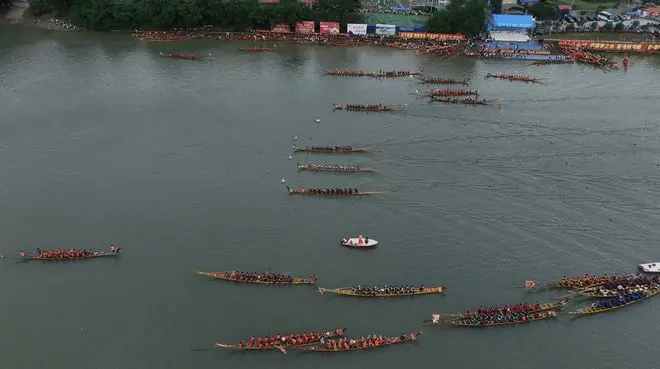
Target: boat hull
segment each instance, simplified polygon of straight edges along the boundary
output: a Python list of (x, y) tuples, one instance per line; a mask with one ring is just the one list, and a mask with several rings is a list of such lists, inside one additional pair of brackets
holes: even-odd
[(272, 285), (312, 285), (316, 284), (316, 278), (295, 278), (290, 282), (278, 282), (258, 280), (237, 280), (231, 278), (231, 271), (213, 272), (206, 272), (198, 271), (197, 274), (214, 278), (230, 282), (239, 283), (249, 284)]
[(447, 287), (430, 287), (423, 289), (425, 290), (406, 293), (378, 293), (370, 295), (365, 294), (353, 293), (351, 288), (345, 288), (329, 289), (319, 288), (319, 292), (322, 294), (327, 292), (330, 293), (343, 296), (355, 297), (364, 298), (384, 298), (405, 297), (425, 295), (438, 294), (444, 293)]

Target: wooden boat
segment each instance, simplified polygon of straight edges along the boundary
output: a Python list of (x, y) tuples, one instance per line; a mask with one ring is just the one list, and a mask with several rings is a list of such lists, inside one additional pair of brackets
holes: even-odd
[(437, 102), (449, 103), (453, 104), (476, 105), (484, 105), (489, 106), (494, 104), (495, 102), (491, 100), (481, 99), (473, 99), (467, 98), (463, 99), (449, 98), (438, 98), (431, 95), (432, 101)]
[(199, 60), (200, 58), (199, 56), (192, 54), (181, 54), (177, 53), (171, 54), (165, 54), (161, 52), (161, 56), (166, 56), (170, 58), (176, 59), (189, 60)]
[(579, 309), (573, 312), (569, 312), (569, 315), (577, 316), (581, 316), (590, 315), (616, 310), (630, 305), (635, 304), (647, 299), (660, 293), (660, 287), (653, 288), (647, 288), (643, 290), (644, 297), (636, 300), (630, 301), (624, 304), (610, 307), (599, 307), (593, 305), (589, 307)]
[(633, 276), (604, 275), (598, 276), (593, 275), (593, 276), (587, 274), (586, 277), (563, 278), (559, 280), (539, 284), (551, 288), (582, 289), (596, 287), (600, 286), (610, 281), (621, 278), (628, 278)]
[(532, 65), (546, 65), (559, 64), (563, 64), (572, 63), (573, 61), (569, 59), (556, 59), (552, 60), (538, 60), (532, 63)]
[(326, 72), (326, 75), (336, 76), (351, 77), (373, 77), (377, 76), (374, 73), (361, 71), (341, 70), (330, 70)]
[(465, 90), (445, 89), (434, 89), (425, 93), (429, 96), (469, 96), (471, 95), (478, 96), (479, 94), (478, 90)]
[(497, 74), (487, 73), (485, 78), (491, 78), (502, 79), (512, 81), (522, 82), (537, 83), (542, 83), (540, 80), (535, 77), (531, 76), (520, 75), (502, 74)]
[(639, 272), (648, 273), (660, 273), (660, 262), (655, 262), (651, 263), (639, 264), (638, 269)]
[(316, 284), (317, 277), (303, 278), (293, 278), (289, 281), (272, 281), (256, 279), (257, 280), (247, 280), (237, 279), (235, 275), (235, 271), (209, 272), (205, 272), (199, 271), (196, 273), (199, 275), (207, 276), (227, 281), (239, 283), (255, 284), (268, 285), (312, 285)]
[(320, 189), (320, 192), (315, 189), (298, 188), (292, 189), (287, 186), (287, 189), (290, 195), (322, 196), (323, 197), (353, 197), (366, 196), (378, 194), (385, 192), (383, 191), (355, 191), (355, 189), (339, 189), (344, 192), (338, 192), (334, 189)]
[(371, 112), (375, 112), (392, 111), (405, 109), (405, 104), (404, 106), (390, 105), (378, 105), (370, 104), (372, 105), (352, 104), (333, 104), (333, 110), (358, 111)]
[(331, 147), (332, 146), (324, 147), (318, 146), (309, 147), (301, 148), (294, 147), (294, 152), (300, 152), (323, 153), (337, 154), (352, 153), (360, 153), (367, 152), (370, 148), (366, 147), (362, 147), (354, 148), (350, 146), (346, 146), (342, 147), (337, 146)]
[(302, 165), (298, 164), (296, 169), (303, 171), (328, 172), (331, 173), (365, 173), (374, 172), (373, 169), (359, 167), (345, 166), (319, 165), (310, 164), (306, 165)]
[[(459, 312), (455, 313), (432, 313), (432, 319), (423, 321), (425, 323), (429, 323), (433, 325), (437, 325), (445, 323), (456, 320), (463, 320), (469, 318), (466, 312)], [(557, 303), (547, 303), (539, 304), (539, 307), (536, 309), (530, 310), (529, 313), (536, 313), (549, 311), (556, 310), (562, 310), (566, 303), (567, 302), (563, 300)], [(496, 311), (503, 314), (510, 312), (506, 309), (502, 308)], [(471, 315), (475, 313), (472, 311)]]
[(313, 340), (309, 340), (303, 343), (292, 343), (292, 337), (297, 334), (292, 333), (282, 337), (280, 341), (276, 341), (274, 345), (268, 345), (260, 347), (256, 346), (246, 346), (249, 342), (244, 343), (230, 344), (215, 343), (213, 347), (244, 351), (258, 351), (283, 350), (279, 347), (290, 347), (311, 345), (319, 342), (323, 339), (328, 339), (342, 337), (347, 328), (340, 328), (331, 331), (315, 334), (316, 338)]
[(121, 248), (117, 247), (114, 251), (94, 251), (93, 254), (83, 256), (75, 257), (68, 257), (64, 258), (56, 257), (45, 257), (38, 255), (34, 255), (30, 256), (26, 255), (15, 258), (16, 260), (28, 262), (29, 261), (54, 262), (58, 262), (75, 261), (91, 259), (106, 258), (115, 257), (119, 255)]
[(469, 79), (459, 80), (449, 78), (433, 77), (423, 77), (419, 78), (422, 83), (431, 84), (460, 84), (467, 85), (471, 82), (470, 81)]
[(368, 298), (402, 297), (423, 295), (438, 294), (443, 293), (446, 289), (446, 287), (426, 287), (422, 289), (420, 288), (413, 288), (410, 292), (394, 293), (390, 293), (383, 291), (379, 291), (372, 294), (362, 294), (353, 292), (353, 288), (341, 288), (331, 289), (319, 288), (319, 293), (323, 294), (327, 292), (338, 295), (355, 297)]
[(450, 320), (448, 323), (454, 326), (467, 327), (481, 327), (479, 328), (498, 326), (513, 325), (549, 319), (557, 316), (556, 312), (552, 310), (547, 311), (535, 313), (531, 313), (532, 317), (528, 318), (524, 320), (519, 320), (499, 322), (490, 322), (482, 324), (474, 323), (469, 319)]
[(245, 48), (241, 48), (240, 51), (247, 52), (260, 52), (273, 51), (274, 49), (275, 48), (259, 47), (243, 47)]
[(350, 248), (358, 248), (363, 249), (372, 248), (376, 247), (379, 243), (375, 240), (371, 238), (363, 238), (359, 237), (353, 238), (344, 237), (341, 241), (342, 246)]
[[(341, 348), (335, 349), (331, 348), (327, 348), (324, 344), (300, 347), (295, 347), (295, 349), (308, 352), (340, 352), (364, 350), (369, 350), (392, 345), (399, 344), (416, 341), (417, 337), (423, 333), (420, 329), (420, 331), (404, 334), (400, 336), (396, 337), (386, 337), (384, 342), (380, 345), (368, 346), (357, 346), (346, 348)], [(355, 338), (349, 341), (352, 342), (359, 342)]]

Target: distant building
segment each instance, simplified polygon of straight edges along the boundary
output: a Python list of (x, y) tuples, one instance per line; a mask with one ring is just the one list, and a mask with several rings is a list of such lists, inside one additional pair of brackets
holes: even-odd
[(492, 14), (488, 20), (487, 28), (490, 38), (496, 41), (519, 42), (525, 42), (530, 40), (530, 33), (535, 25), (535, 21), (534, 17), (526, 15), (498, 14)]

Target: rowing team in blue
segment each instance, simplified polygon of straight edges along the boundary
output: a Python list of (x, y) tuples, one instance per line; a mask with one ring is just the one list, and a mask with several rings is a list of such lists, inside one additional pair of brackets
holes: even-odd
[(486, 325), (499, 324), (523, 322), (542, 319), (557, 314), (552, 311), (544, 312), (521, 312), (509, 313), (500, 312), (493, 315), (483, 314), (473, 314), (468, 318), (464, 318), (474, 325)]
[(394, 285), (388, 286), (389, 285), (381, 286), (359, 286), (359, 285), (352, 288), (352, 293), (361, 295), (370, 296), (374, 296), (378, 294), (407, 294), (420, 292), (424, 291), (424, 284), (417, 287), (409, 285), (405, 286)]
[(636, 287), (654, 285), (660, 284), (660, 278), (656, 276), (650, 277), (639, 276), (632, 278), (618, 278), (607, 281), (601, 286), (602, 289), (609, 290), (614, 290), (624, 288)]
[(277, 283), (292, 283), (294, 279), (288, 274), (274, 273), (269, 272), (267, 273), (260, 273), (246, 272), (234, 271), (230, 273), (227, 273), (226, 277), (232, 280), (239, 281), (255, 281)]
[(643, 288), (638, 290), (632, 291), (613, 298), (608, 299), (595, 302), (591, 306), (594, 308), (611, 308), (619, 306), (645, 298), (647, 295)]

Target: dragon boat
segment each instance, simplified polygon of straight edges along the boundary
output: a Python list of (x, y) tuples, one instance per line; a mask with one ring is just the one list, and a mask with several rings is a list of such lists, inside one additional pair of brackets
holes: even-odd
[[(64, 250), (60, 249), (52, 251), (43, 251), (37, 248), (37, 253), (34, 255), (28, 255), (22, 251), (19, 253), (19, 257), (11, 259), (27, 262), (32, 261), (51, 262), (76, 261), (81, 260), (117, 257), (120, 253), (121, 248), (118, 246), (111, 245), (109, 251), (79, 250)], [(0, 255), (0, 259), (5, 257)]]
[(433, 77), (420, 77), (418, 78), (422, 83), (429, 84), (458, 84), (467, 85), (470, 83), (470, 79), (468, 79), (458, 80), (449, 78)]
[(404, 106), (396, 105), (388, 105), (372, 104), (368, 105), (360, 104), (333, 104), (333, 110), (357, 111), (370, 112), (379, 112), (400, 110), (405, 109), (405, 104)]
[(478, 96), (479, 94), (478, 90), (464, 90), (442, 89), (433, 89), (427, 92), (426, 91), (426, 95), (431, 96), (469, 96), (471, 95)]
[(202, 59), (198, 56), (194, 54), (185, 54), (177, 53), (165, 54), (161, 52), (160, 54), (161, 56), (165, 56), (173, 59), (192, 60), (199, 60)]
[(393, 337), (371, 336), (364, 339), (364, 337), (357, 339), (355, 338), (351, 339), (345, 338), (337, 341), (333, 340), (323, 340), (321, 344), (309, 346), (295, 347), (295, 349), (307, 352), (340, 352), (364, 350), (368, 350), (399, 344), (416, 341), (417, 337), (423, 334), (422, 330)]
[(358, 167), (360, 166), (350, 166), (328, 165), (321, 165), (311, 164), (305, 165), (297, 164), (297, 169), (303, 171), (329, 172), (332, 173), (367, 173), (374, 172), (373, 169)]
[(279, 334), (275, 336), (256, 339), (253, 337), (249, 340), (233, 344), (214, 343), (214, 347), (218, 348), (245, 351), (259, 351), (280, 350), (284, 352), (283, 348), (309, 345), (316, 344), (325, 339), (339, 338), (343, 336), (347, 328), (340, 328), (335, 330), (320, 333), (306, 332), (304, 334), (292, 333), (283, 336)]
[(561, 64), (565, 64), (572, 63), (573, 61), (569, 59), (554, 59), (550, 60), (538, 60), (533, 62), (532, 65), (546, 65)]
[(326, 72), (326, 75), (334, 76), (355, 77), (373, 77), (377, 76), (374, 73), (361, 71), (343, 70), (330, 70)]
[(322, 196), (323, 197), (351, 197), (366, 196), (378, 194), (385, 192), (383, 191), (359, 191), (358, 189), (350, 188), (336, 188), (326, 189), (304, 188), (289, 188), (287, 185), (287, 190), (290, 195)]
[(566, 300), (562, 300), (556, 303), (537, 303), (533, 305), (527, 304), (508, 305), (492, 308), (480, 308), (475, 311), (471, 311), (451, 313), (432, 313), (432, 319), (423, 321), (423, 323), (435, 325), (449, 324), (454, 321), (462, 321), (469, 320), (473, 317), (485, 316), (488, 317), (503, 316), (520, 313), (532, 314), (541, 313), (563, 309), (566, 304)]
[(367, 147), (361, 147), (355, 148), (351, 146), (316, 146), (300, 148), (294, 146), (294, 152), (299, 152), (322, 153), (334, 154), (357, 153), (361, 153), (366, 152), (370, 149)]
[(492, 78), (501, 79), (505, 80), (518, 82), (539, 83), (539, 84), (543, 83), (538, 78), (531, 76), (519, 75), (503, 74), (499, 74), (487, 73), (485, 79)]
[(238, 50), (245, 52), (264, 52), (271, 51), (275, 50), (275, 48), (259, 47), (254, 46), (252, 47), (244, 47)]
[(630, 276), (622, 278), (609, 280), (599, 286), (576, 290), (579, 295), (595, 298), (609, 298), (623, 295), (640, 288), (646, 288), (652, 286), (656, 286), (660, 285), (660, 277), (650, 277), (638, 276), (634, 277)]
[(271, 285), (315, 285), (318, 277), (300, 278), (294, 278), (287, 275), (272, 273), (249, 273), (236, 271), (206, 272), (198, 271), (197, 274), (231, 282), (252, 284)]
[(569, 312), (569, 315), (576, 316), (581, 316), (590, 315), (618, 310), (618, 309), (638, 303), (660, 293), (660, 286), (654, 286), (652, 287), (644, 287), (635, 289), (611, 298), (607, 300), (600, 300), (588, 307), (579, 309), (573, 312)]
[(464, 99), (448, 98), (439, 98), (431, 95), (431, 100), (435, 102), (439, 102), (452, 104), (475, 105), (491, 106), (495, 104), (495, 100), (465, 98)]
[(518, 317), (506, 318), (503, 320), (483, 321), (479, 322), (467, 318), (449, 321), (452, 326), (467, 327), (484, 327), (505, 326), (526, 323), (554, 318), (558, 315), (553, 309), (548, 311), (522, 314)]
[(585, 274), (584, 276), (572, 277), (571, 278), (565, 277), (555, 281), (537, 283), (533, 281), (528, 281), (525, 283), (530, 285), (525, 288), (530, 289), (538, 285), (556, 289), (566, 289), (581, 290), (600, 286), (608, 282), (612, 282), (624, 278), (630, 278), (634, 276), (607, 275), (608, 274), (596, 275)]
[(368, 288), (362, 291), (354, 288), (341, 288), (331, 289), (319, 288), (319, 294), (329, 293), (344, 296), (368, 298), (404, 297), (409, 296), (427, 295), (443, 293), (446, 289), (446, 287), (409, 287), (411, 288), (394, 289), (378, 288), (370, 289)]

